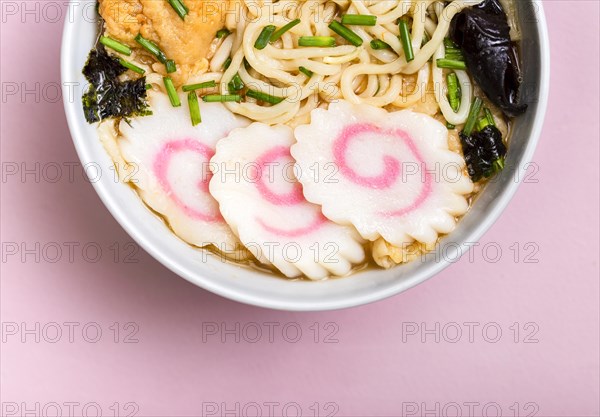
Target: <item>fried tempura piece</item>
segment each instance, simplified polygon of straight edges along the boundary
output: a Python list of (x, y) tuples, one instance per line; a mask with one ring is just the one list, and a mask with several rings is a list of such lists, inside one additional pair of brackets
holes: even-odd
[[(134, 48), (140, 48), (139, 44), (135, 41), (135, 37), (139, 34), (157, 44), (167, 57), (175, 61), (177, 66), (177, 72), (170, 75), (176, 85), (183, 84), (191, 76), (205, 71), (208, 66), (206, 57), (217, 31), (223, 27), (226, 13), (228, 9), (229, 0), (185, 0), (185, 5), (190, 10), (183, 21), (167, 1), (155, 0), (100, 0), (99, 12), (105, 21), (106, 35), (118, 40)], [(152, 66), (159, 73), (166, 74), (165, 66), (158, 62)]]

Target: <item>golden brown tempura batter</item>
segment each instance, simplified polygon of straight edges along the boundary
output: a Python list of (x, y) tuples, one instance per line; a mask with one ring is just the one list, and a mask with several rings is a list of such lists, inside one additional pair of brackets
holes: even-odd
[[(189, 76), (205, 69), (207, 65), (206, 55), (217, 31), (223, 27), (229, 0), (186, 0), (185, 4), (189, 9), (189, 13), (183, 21), (166, 0), (100, 0), (99, 10), (106, 23), (106, 35), (116, 39), (134, 48), (139, 48), (139, 44), (134, 40), (138, 33), (157, 44), (169, 59), (175, 60), (177, 67), (177, 72), (171, 75), (176, 85), (184, 83)], [(160, 63), (153, 66), (157, 72), (165, 73), (164, 66)]]

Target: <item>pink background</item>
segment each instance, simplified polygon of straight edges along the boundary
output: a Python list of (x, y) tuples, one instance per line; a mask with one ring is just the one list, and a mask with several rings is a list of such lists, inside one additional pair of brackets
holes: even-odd
[[(552, 46), (552, 87), (546, 125), (534, 160), (537, 167), (496, 225), (483, 237), (480, 248), (433, 279), (404, 294), (376, 304), (344, 311), (304, 314), (277, 312), (238, 304), (213, 295), (178, 278), (141, 250), (129, 257), (131, 238), (117, 225), (76, 166), (74, 179), (69, 178), (66, 164), (78, 162), (53, 84), (60, 82), (59, 61), (62, 21), (52, 22), (56, 12), (46, 9), (46, 18), (36, 22), (36, 15), (1, 15), (1, 68), (2, 72), (1, 155), (2, 164), (1, 235), (3, 246), (1, 290), (1, 401), (4, 415), (58, 414), (95, 415), (98, 406), (104, 415), (139, 416), (246, 414), (263, 416), (285, 412), (292, 416), (300, 406), (304, 415), (457, 415), (494, 415), (500, 407), (504, 416), (597, 416), (599, 412), (598, 162), (599, 148), (598, 1), (547, 1), (546, 6)], [(481, 248), (486, 244), (502, 248), (502, 258), (494, 264)], [(39, 82), (40, 95), (5, 95), (13, 86), (35, 90)], [(37, 170), (41, 178), (5, 174), (13, 168)], [(34, 253), (9, 255), (21, 243)], [(103, 249), (99, 262), (89, 261), (95, 255), (92, 243)], [(258, 325), (264, 330), (257, 343), (251, 343)], [(35, 8), (36, 2), (12, 2), (19, 7)], [(79, 245), (69, 260), (68, 241)], [(267, 330), (270, 322), (277, 324), (271, 341)], [(65, 322), (76, 322), (71, 339)], [(239, 328), (238, 337), (218, 330)], [(94, 343), (96, 326), (103, 330), (100, 340)], [(294, 343), (295, 327), (302, 329), (300, 340)], [(57, 163), (63, 176), (53, 183)], [(470, 338), (466, 322), (477, 323)], [(56, 244), (64, 249), (56, 263)], [(502, 332), (499, 342), (493, 343), (498, 327)], [(216, 336), (205, 332), (217, 325)], [(57, 336), (54, 322), (59, 324), (62, 334)], [(88, 243), (87, 260), (81, 251)], [(456, 322), (463, 332), (457, 338)]]

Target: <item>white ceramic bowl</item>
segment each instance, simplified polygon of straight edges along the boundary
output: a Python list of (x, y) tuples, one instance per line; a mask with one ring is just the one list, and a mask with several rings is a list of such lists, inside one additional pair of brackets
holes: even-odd
[(81, 93), (86, 83), (81, 71), (97, 35), (97, 27), (94, 21), (94, 0), (84, 1), (72, 1), (70, 18), (66, 20), (63, 37), (61, 63), (66, 115), (76, 149), (83, 165), (89, 166), (94, 178), (93, 184), (102, 201), (121, 225), (143, 248), (164, 265), (180, 276), (205, 289), (225, 297), (245, 303), (277, 309), (305, 311), (338, 309), (370, 303), (402, 292), (430, 278), (468, 251), (469, 243), (477, 241), (498, 218), (514, 194), (530, 161), (540, 135), (546, 108), (549, 84), (549, 49), (546, 22), (541, 1), (519, 1), (521, 25), (523, 33), (522, 49), (525, 94), (529, 107), (527, 113), (516, 121), (505, 171), (487, 187), (455, 231), (443, 240), (436, 251), (418, 261), (389, 270), (369, 270), (344, 278), (320, 282), (288, 281), (222, 261), (188, 245), (173, 235), (163, 222), (148, 210), (131, 188), (115, 180), (111, 160), (99, 140), (95, 127), (87, 124), (82, 113)]

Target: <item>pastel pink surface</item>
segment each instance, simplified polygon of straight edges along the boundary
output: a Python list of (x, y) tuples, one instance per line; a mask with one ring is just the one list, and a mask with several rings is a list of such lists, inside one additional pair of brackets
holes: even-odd
[[(537, 416), (599, 416), (599, 303), (598, 266), (599, 158), (598, 3), (594, 1), (547, 1), (546, 6), (552, 46), (552, 86), (547, 120), (530, 176), (495, 226), (483, 238), (480, 246), (438, 276), (404, 294), (376, 304), (343, 311), (307, 314), (287, 313), (250, 307), (220, 298), (179, 279), (135, 246), (106, 210), (82, 173), (68, 132), (61, 101), (52, 87), (60, 84), (59, 63), (62, 19), (52, 23), (54, 10), (46, 9), (46, 19), (5, 13), (5, 4), (34, 8), (34, 2), (2, 2), (1, 45), (1, 228), (2, 249), (0, 311), (3, 327), (0, 364), (0, 401), (3, 415), (21, 415), (37, 406), (54, 416), (50, 403), (58, 403), (66, 416), (69, 402), (79, 416), (85, 404), (91, 416), (96, 402), (104, 415), (126, 415), (137, 408), (137, 416), (198, 415), (229, 411), (256, 415), (253, 403), (259, 403), (263, 415), (280, 414), (285, 406), (292, 416), (297, 402), (305, 415), (395, 415), (456, 414), (453, 403), (460, 405), (465, 416), (471, 406), (479, 416), (485, 404), (492, 416), (497, 403), (505, 416), (525, 415), (537, 409)], [(8, 254), (14, 243), (32, 248), (39, 242), (41, 259)], [(40, 343), (35, 343), (35, 334), (12, 334), (11, 323), (31, 329), (40, 322)], [(8, 95), (9, 88), (35, 89), (39, 82), (40, 95)], [(37, 170), (41, 177), (4, 174), (17, 167)], [(415, 330), (423, 323), (430, 330), (440, 323), (439, 343), (433, 334)], [(64, 322), (79, 322), (71, 343)], [(471, 344), (466, 323), (478, 323)], [(92, 344), (95, 326), (103, 329), (100, 341)], [(239, 342), (224, 329), (240, 327)], [(57, 339), (51, 323), (60, 323), (63, 335)], [(489, 261), (498, 246), (503, 251), (496, 263)], [(455, 326), (457, 322), (464, 333), (455, 344)], [(62, 247), (62, 256), (52, 264), (56, 246)], [(298, 342), (292, 342), (296, 326), (303, 330)], [(98, 247), (103, 251), (98, 262), (90, 262)], [(503, 330), (499, 342), (493, 343), (496, 328)], [(63, 176), (51, 182), (58, 164)], [(256, 325), (264, 332), (255, 344)], [(67, 247), (77, 245), (71, 259)], [(80, 330), (87, 323), (87, 341)], [(275, 325), (272, 339), (266, 330)], [(81, 252), (87, 243), (87, 261)]]

